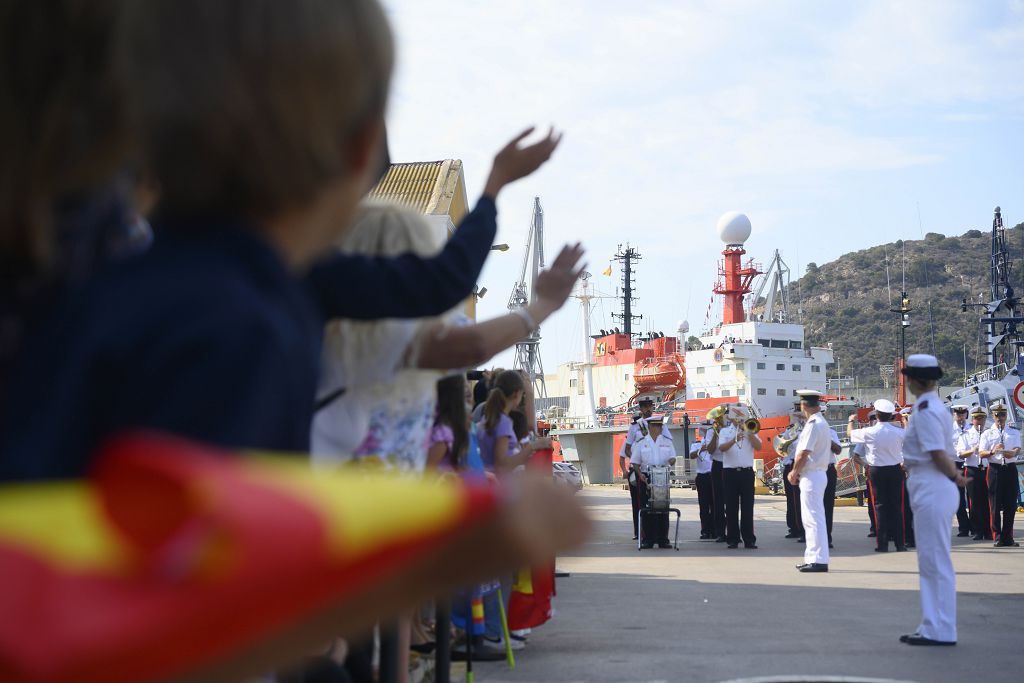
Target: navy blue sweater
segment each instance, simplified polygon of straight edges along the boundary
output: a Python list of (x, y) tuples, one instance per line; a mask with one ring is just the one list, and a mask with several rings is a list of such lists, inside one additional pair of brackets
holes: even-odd
[(316, 265), (305, 280), (294, 276), (251, 226), (227, 220), (155, 223), (156, 241), (147, 253), (112, 265), (60, 298), (47, 322), (24, 350), (12, 376), (0, 431), (0, 481), (82, 476), (87, 470), (90, 458), (106, 438), (124, 429), (150, 428), (232, 448), (307, 452), (325, 317), (373, 318), (429, 316), (452, 308), (471, 292), (497, 231), (494, 201), (483, 197), (438, 256), (426, 259), (410, 255), (388, 258), (334, 256)]

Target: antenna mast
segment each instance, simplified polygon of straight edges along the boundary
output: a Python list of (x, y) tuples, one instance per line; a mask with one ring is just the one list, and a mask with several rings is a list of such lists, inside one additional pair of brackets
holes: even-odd
[[(508, 304), (508, 310), (513, 310), (525, 307), (535, 296), (536, 279), (544, 264), (543, 234), (544, 230), (544, 214), (539, 198), (535, 196), (531, 223), (527, 236), (519, 279), (514, 286)], [(534, 387), (535, 395), (539, 397), (547, 397), (541, 357), (539, 353), (540, 334), (539, 327), (531, 331), (528, 337), (517, 343), (513, 368), (524, 370), (529, 376)], [(530, 277), (530, 285), (528, 291), (527, 284), (528, 269)]]
[(632, 264), (642, 258), (639, 252), (627, 243), (625, 251), (620, 244), (613, 259), (622, 263), (622, 313), (612, 313), (613, 318), (622, 321), (622, 333), (632, 336), (632, 321), (643, 319), (641, 315), (633, 315), (632, 310), (632, 304), (637, 299), (633, 295), (635, 284), (634, 274)]

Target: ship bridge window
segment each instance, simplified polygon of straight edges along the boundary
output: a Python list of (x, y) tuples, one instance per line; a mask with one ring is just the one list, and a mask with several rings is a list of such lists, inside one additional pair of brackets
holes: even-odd
[(733, 367), (727, 364), (725, 364), (721, 366), (721, 372), (725, 373), (726, 372), (731, 372), (732, 368)]
[(785, 370), (785, 364), (783, 364), (779, 363), (781, 364), (776, 364), (776, 369), (777, 371), (781, 371)]
[(803, 348), (803, 342), (799, 341), (790, 341), (789, 344), (789, 348), (792, 349), (798, 349), (798, 350)]
[(700, 391), (699, 390), (696, 394), (697, 399), (698, 398), (706, 398), (707, 396), (706, 392)]
[(778, 348), (785, 349), (790, 348), (788, 340), (770, 340), (771, 348)]
[(700, 375), (705, 374), (705, 368), (703, 367), (697, 367), (696, 370), (696, 374)]
[(577, 385), (577, 379), (575, 378), (570, 378), (569, 383), (570, 388), (575, 388)]
[(786, 396), (786, 392), (785, 389), (777, 389), (777, 395), (780, 396)]
[(723, 389), (721, 393), (722, 398), (723, 397), (727, 397), (731, 396), (731, 391), (728, 389)]
[(798, 372), (802, 370), (802, 366), (799, 364), (796, 364), (792, 365), (792, 370), (796, 372)]
[(758, 343), (764, 347), (766, 347), (766, 348), (771, 346), (771, 344), (770, 340), (766, 339), (758, 339)]
[(739, 387), (737, 391), (737, 396), (744, 396), (746, 395), (746, 391), (745, 387)]
[(765, 370), (766, 368), (766, 363), (760, 362), (756, 363), (756, 368), (759, 370)]
[(757, 395), (763, 396), (766, 395), (766, 388), (761, 387), (763, 388), (757, 388)]
[(816, 365), (812, 365), (811, 368), (812, 373), (820, 373), (821, 371), (820, 366)]

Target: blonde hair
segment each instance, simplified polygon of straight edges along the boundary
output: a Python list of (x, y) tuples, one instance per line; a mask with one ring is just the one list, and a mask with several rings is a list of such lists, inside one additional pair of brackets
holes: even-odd
[[(339, 249), (345, 253), (388, 257), (410, 252), (422, 257), (435, 256), (443, 246), (442, 240), (423, 216), (416, 212), (391, 203), (367, 199), (358, 209), (353, 226), (340, 242)], [(436, 318), (425, 318), (413, 322), (385, 319), (368, 321), (345, 319), (330, 320), (326, 327), (325, 352), (338, 356), (352, 373), (374, 373), (376, 369), (366, 368), (361, 359), (378, 357), (381, 345), (393, 345), (396, 338), (408, 338), (409, 344), (405, 357), (405, 365), (414, 365), (421, 331), (435, 324)], [(352, 383), (369, 381), (373, 378), (368, 374), (365, 378), (351, 377)]]
[(261, 219), (312, 200), (328, 183), (349, 173), (346, 162), (352, 144), (384, 111), (393, 63), (393, 37), (382, 9), (376, 0), (149, 0), (124, 3), (120, 64), (128, 88), (130, 109), (141, 134), (145, 160), (161, 187), (161, 205), (176, 211), (217, 210)]

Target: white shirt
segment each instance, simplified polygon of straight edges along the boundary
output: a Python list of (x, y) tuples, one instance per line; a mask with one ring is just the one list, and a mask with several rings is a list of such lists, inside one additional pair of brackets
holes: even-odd
[(670, 460), (676, 457), (675, 450), (672, 439), (666, 435), (663, 431), (655, 441), (649, 434), (643, 437), (633, 446), (631, 464), (636, 465), (643, 471), (647, 471), (650, 467), (668, 465)]
[(849, 434), (852, 444), (864, 444), (864, 456), (868, 466), (889, 466), (902, 464), (903, 460), (902, 451), (906, 434), (904, 429), (896, 426), (891, 422), (879, 422), (872, 426), (851, 430)]
[(643, 432), (641, 428), (642, 419), (630, 424), (627, 434), (620, 452), (620, 457), (630, 457), (626, 452), (626, 447), (627, 445), (631, 447), (636, 444), (637, 441), (646, 436), (646, 424), (644, 423)]
[[(962, 436), (971, 430), (971, 425), (967, 422), (961, 427), (956, 423), (954, 417), (953, 429), (952, 431), (954, 444), (958, 444)], [(959, 455), (960, 450), (959, 446), (956, 446), (956, 450), (955, 459), (958, 465), (962, 465), (963, 461)]]
[[(1005, 425), (1002, 431), (994, 425), (982, 434), (980, 440), (980, 451), (990, 451), (1002, 443), (1003, 449), (1010, 450), (1021, 447), (1021, 436), (1019, 431), (1011, 425)], [(1006, 456), (994, 454), (988, 458), (989, 464), (1012, 464), (1018, 461), (1019, 456)]]
[[(743, 434), (741, 438), (728, 450), (723, 452), (723, 468), (742, 468), (753, 467), (754, 451), (749, 435)], [(729, 425), (721, 430), (718, 443), (723, 444), (736, 438), (742, 433), (733, 425)]]
[[(841, 447), (841, 441), (837, 432), (833, 429), (829, 428), (831, 443)], [(838, 457), (836, 453), (830, 448), (830, 464), (834, 465), (838, 464)]]
[[(964, 431), (957, 441), (956, 446), (957, 454), (979, 447), (979, 450), (983, 450), (980, 446), (981, 437), (984, 433), (984, 429), (980, 431), (972, 425), (970, 429)], [(973, 454), (966, 457), (962, 460), (964, 464), (969, 467), (975, 467), (988, 468), (988, 463), (987, 459), (980, 458), (978, 454)]]
[(909, 468), (932, 465), (930, 451), (942, 450), (952, 458), (954, 447), (952, 441), (952, 435), (949, 425), (949, 414), (935, 390), (919, 396), (913, 407), (912, 417), (906, 430), (903, 446), (904, 464)]
[(711, 473), (712, 463), (711, 456), (704, 447), (705, 442), (695, 442), (691, 445), (690, 454), (696, 457), (696, 475)]
[(811, 416), (807, 421), (802, 431), (796, 447), (796, 452), (811, 451), (804, 471), (825, 471), (830, 463), (831, 449), (830, 451), (831, 438), (829, 433), (830, 429), (823, 415), (819, 412)]

